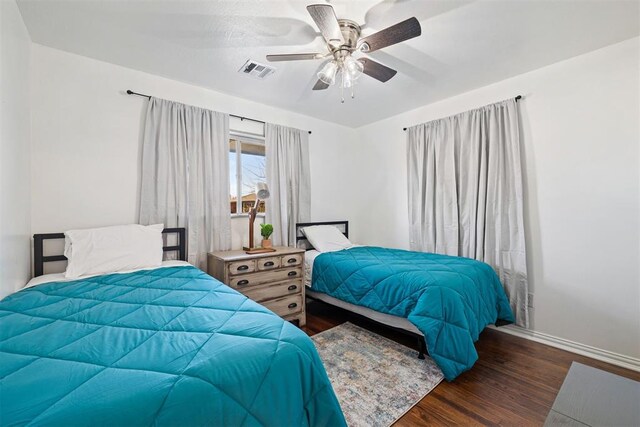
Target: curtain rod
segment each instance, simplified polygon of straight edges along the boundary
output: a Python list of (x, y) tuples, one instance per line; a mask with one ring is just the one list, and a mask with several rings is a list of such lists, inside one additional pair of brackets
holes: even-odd
[[(517, 95), (515, 98), (515, 100), (516, 102), (521, 99), (522, 99), (522, 96), (521, 95)], [(403, 131), (405, 131), (409, 128), (405, 127), (404, 126)]]
[[(232, 114), (228, 115), (232, 117), (238, 118), (242, 121), (246, 120), (264, 124), (267, 124), (263, 121), (259, 120), (241, 116), (236, 115)], [(148, 98), (149, 100), (152, 96), (144, 94), (135, 92), (131, 90), (127, 90), (126, 93), (129, 95), (134, 95)], [(307, 132), (310, 134), (313, 132), (309, 131)]]

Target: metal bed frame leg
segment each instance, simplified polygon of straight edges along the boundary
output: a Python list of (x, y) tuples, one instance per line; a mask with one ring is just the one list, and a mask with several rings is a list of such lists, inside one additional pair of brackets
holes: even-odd
[(422, 360), (425, 359), (425, 354), (427, 351), (425, 339), (424, 337), (418, 337), (419, 344), (418, 342), (419, 349), (419, 353), (418, 358)]

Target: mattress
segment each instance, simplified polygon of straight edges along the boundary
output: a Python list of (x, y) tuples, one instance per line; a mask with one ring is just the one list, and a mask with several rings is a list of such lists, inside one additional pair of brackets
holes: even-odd
[(0, 405), (3, 425), (248, 425), (345, 426), (345, 421), (326, 373), (312, 342), (301, 330), (196, 268), (189, 266), (170, 266), (161, 268), (39, 284), (15, 293), (0, 301)]
[(316, 255), (313, 266), (312, 290), (352, 304), (368, 308), (375, 311), (408, 319), (423, 333), (430, 355), (442, 370), (446, 379), (450, 381), (473, 366), (478, 357), (474, 344), (482, 330), (499, 319), (508, 322), (513, 322), (514, 318), (502, 285), (492, 266), (472, 259), (435, 254), (367, 246)]
[(350, 303), (331, 296), (327, 294), (313, 291), (311, 287), (314, 260), (322, 253), (314, 249), (306, 252), (305, 257), (305, 287), (306, 296), (316, 299), (368, 318), (382, 324), (395, 328), (400, 329), (419, 335), (424, 335), (415, 325), (405, 318), (382, 313), (368, 308)]

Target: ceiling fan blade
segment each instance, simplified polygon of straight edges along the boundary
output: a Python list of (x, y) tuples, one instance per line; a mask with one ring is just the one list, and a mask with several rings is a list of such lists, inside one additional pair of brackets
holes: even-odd
[(358, 60), (364, 64), (363, 73), (368, 75), (382, 82), (385, 82), (391, 79), (397, 72), (397, 71), (377, 62), (367, 58), (362, 58)]
[(330, 86), (322, 81), (323, 80), (318, 80), (312, 89), (313, 90), (324, 90), (328, 88)]
[(316, 4), (307, 6), (307, 10), (316, 24), (327, 43), (331, 45), (339, 45), (344, 44), (344, 39), (333, 7), (327, 4)]
[(325, 56), (324, 54), (320, 53), (300, 53), (298, 54), (281, 54), (267, 55), (266, 57), (267, 61), (272, 62), (286, 61), (303, 60), (310, 60), (319, 59)]
[(406, 20), (363, 38), (358, 42), (363, 52), (371, 52), (421, 35), (421, 27), (419, 21), (414, 17), (413, 17)]

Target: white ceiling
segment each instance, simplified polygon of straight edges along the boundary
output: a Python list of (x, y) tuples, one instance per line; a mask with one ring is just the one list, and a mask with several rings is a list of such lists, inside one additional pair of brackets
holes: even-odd
[(257, 0), (162, 1), (54, 0), (17, 0), (33, 42), (150, 73), (197, 85), (353, 127), (359, 126), (639, 35), (640, 2), (609, 0), (592, 1), (580, 0), (387, 0), (331, 0), (339, 18), (348, 18), (365, 25), (364, 36), (415, 15), (422, 24), (422, 36), (371, 54), (373, 59), (398, 70), (398, 74), (386, 84), (364, 76), (358, 81), (355, 98), (340, 103), (339, 87), (332, 87), (325, 91), (311, 91), (322, 60), (274, 63), (277, 72), (264, 80), (256, 80), (237, 72), (248, 58), (263, 62), (267, 53), (324, 52), (325, 45), (306, 9), (306, 5), (322, 0), (261, 1)]

